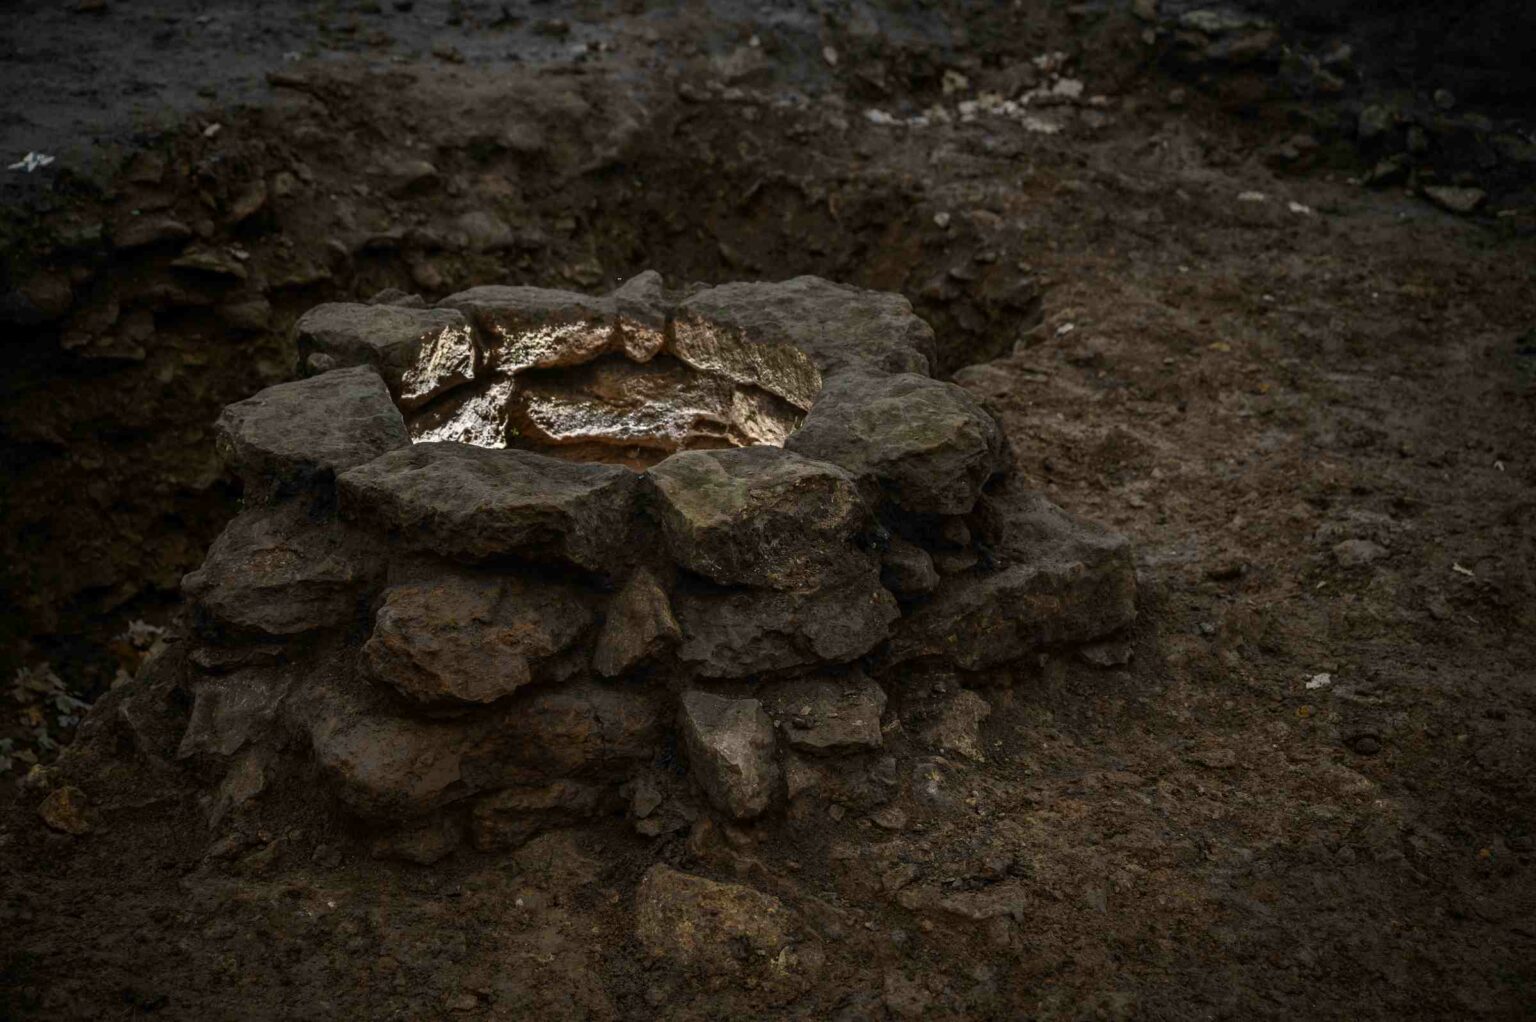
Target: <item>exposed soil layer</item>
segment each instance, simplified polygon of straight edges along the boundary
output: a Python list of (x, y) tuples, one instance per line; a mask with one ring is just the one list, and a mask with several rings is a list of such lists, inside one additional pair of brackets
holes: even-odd
[[(1505, 112), (1491, 102), (1486, 157), (1447, 126), (1447, 156), (1409, 152), (1411, 119), (1363, 142), (1353, 136), (1367, 92), (1400, 84), (1364, 75), (1300, 108), (1283, 63), (1212, 61), (1162, 15), (1050, 6), (961, 16), (931, 7), (648, 11), (642, 6), (419, 4), (262, 6), (259, 32), (214, 5), (208, 22), (154, 5), (20, 5), (7, 76), (85, 58), (121, 37), (124, 63), (163, 76), (170, 131), (133, 140), (122, 113), (81, 122), (29, 102), (3, 126), (7, 146), (58, 153), (58, 164), (4, 175), (8, 362), (3, 389), (6, 668), (49, 659), (77, 694), (94, 696), (142, 651), (110, 640), (136, 617), (176, 627), (179, 582), (239, 506), (209, 428), (220, 407), (299, 372), (291, 325), (305, 308), (393, 289), (434, 300), (488, 279), (600, 292), (650, 266), (674, 283), (810, 274), (905, 294), (937, 333), (940, 368), (999, 413), (1024, 481), (1068, 510), (1125, 532), (1137, 548), (1140, 613), (1129, 649), (1053, 658), (975, 689), (986, 706), (979, 761), (953, 750), (899, 784), (916, 808), (899, 819), (831, 796), (811, 816), (638, 834), (631, 809), (497, 853), (465, 849), (429, 867), (374, 857), (373, 835), (323, 798), (218, 809), (193, 761), (147, 759), (130, 744), (37, 773), (4, 812), (0, 1015), (45, 1018), (493, 1017), (497, 1018), (1528, 1017), (1536, 1001), (1536, 677), (1536, 388), (1532, 216)], [(922, 746), (946, 683), (914, 672), (887, 712)], [(140, 21), (165, 15), (177, 59), (138, 55)], [(93, 167), (57, 141), (76, 126), (123, 155)], [(676, 921), (708, 917), (726, 956), (691, 949)], [(1425, 201), (1440, 186), (1487, 192), (1470, 217)], [(1379, 190), (1346, 182), (1403, 153), (1418, 161)], [(1041, 91), (1024, 109), (959, 104)], [(1306, 23), (1297, 46), (1324, 49), (1332, 29)], [(738, 886), (701, 890), (656, 866)], [(1342, 27), (1368, 70), (1371, 35)], [(1459, 88), (1414, 74), (1408, 89)]]

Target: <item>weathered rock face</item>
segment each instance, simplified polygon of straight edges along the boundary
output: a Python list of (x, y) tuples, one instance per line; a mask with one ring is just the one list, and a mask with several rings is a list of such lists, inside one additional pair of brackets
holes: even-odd
[(339, 473), (411, 443), (403, 419), (378, 373), (368, 367), (335, 370), (306, 380), (277, 385), (225, 409), (216, 426), (218, 450), (245, 482), (248, 500), (258, 500), (315, 484), (324, 486)]
[(688, 753), (691, 770), (715, 807), (735, 818), (751, 818), (759, 815), (772, 803), (781, 779), (774, 757), (775, 741), (772, 722), (757, 700), (727, 698), (696, 690), (683, 693), (680, 702), (679, 725)]
[(806, 590), (872, 574), (874, 559), (860, 551), (851, 540), (870, 523), (869, 512), (848, 475), (835, 467), (774, 448), (756, 447), (738, 450), (684, 452), (665, 460), (646, 474), (658, 498), (653, 505), (671, 554), (681, 566), (719, 583), (752, 585), (785, 590)]
[(427, 581), (396, 586), (387, 591), (372, 634), (361, 652), (370, 673), (406, 696), (424, 703), (454, 702), (491, 703), (550, 673), (555, 656), (567, 650), (589, 625), (593, 614), (574, 586), (535, 578), (475, 576), (453, 573)]
[[(479, 849), (508, 848), (627, 805), (641, 834), (680, 833), (709, 812), (735, 820), (854, 809), (889, 831), (908, 825), (902, 800), (912, 755), (981, 761), (987, 702), (964, 686), (1007, 682), (1012, 665), (1122, 630), (1135, 617), (1133, 563), (1125, 540), (1073, 519), (1008, 480), (1008, 456), (998, 424), (962, 390), (927, 377), (932, 336), (903, 300), (810, 279), (698, 289), (681, 298), (648, 273), (604, 297), (528, 288), (473, 288), (434, 308), (400, 296), (312, 311), (297, 328), (311, 367), (356, 363), (266, 391), (226, 411), (220, 442), (255, 498), (183, 582), (198, 627), (189, 648), (159, 662), (145, 694), (108, 699), (133, 739), (219, 778), (209, 818), (237, 812), (275, 785), (319, 781), (352, 814), (387, 828), (377, 853), (427, 864), (453, 852), (466, 834)], [(688, 909), (644, 908), (643, 939), (669, 942), (672, 958), (711, 965), (713, 937), (695, 945), (696, 908), (720, 933), (774, 945), (779, 932), (709, 914), (777, 904), (692, 877), (653, 873), (646, 883)], [(149, 718), (175, 712), (175, 729)]]
[(403, 545), (473, 562), (516, 556), (539, 560), (556, 558), (598, 572), (626, 560), (631, 517), (635, 514), (637, 481), (633, 473), (615, 466), (575, 464), (521, 451), (494, 451), (465, 444), (420, 443), (391, 453), (344, 474), (337, 482), (342, 517), (385, 529)]
[(911, 374), (893, 375), (851, 371), (830, 379), (799, 432), (789, 439), (786, 446), (797, 453), (841, 466), (859, 479), (873, 481), (902, 511), (957, 516), (971, 511), (986, 481), (1007, 468), (1000, 426), (960, 387)]
[(183, 590), (203, 619), (221, 629), (282, 638), (342, 625), (354, 619), (369, 591), (383, 580), (384, 561), (368, 539), (337, 522), (313, 519), (303, 505), (290, 504), (274, 508), (256, 508), (240, 514), (213, 543), (203, 565), (183, 578)]
[(410, 308), (381, 304), (328, 303), (309, 311), (296, 323), (295, 332), (301, 357), (313, 365), (327, 365), (333, 368), (366, 365), (378, 371), (403, 408), (414, 408), (474, 378), (476, 349), (464, 314), (452, 309)]

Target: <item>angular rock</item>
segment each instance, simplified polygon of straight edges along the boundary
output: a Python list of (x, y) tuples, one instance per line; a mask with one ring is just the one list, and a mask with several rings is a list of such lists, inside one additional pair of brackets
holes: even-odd
[(184, 241), (192, 236), (192, 229), (184, 223), (164, 215), (135, 216), (126, 220), (113, 232), (112, 241), (118, 250), (129, 250), (166, 242)]
[(733, 283), (711, 288), (689, 297), (676, 310), (671, 351), (688, 364), (767, 390), (808, 411), (817, 398), (822, 378), (854, 365), (882, 371), (928, 374), (934, 343), (931, 328), (913, 313), (907, 299), (895, 294), (867, 291), (812, 277), (800, 277), (778, 283)]
[(260, 668), (238, 671), (223, 677), (198, 679), (192, 683), (193, 703), (190, 718), (177, 752), (178, 759), (196, 756), (228, 757), (266, 736), (277, 721), (284, 701), (296, 682), (293, 674), (277, 669)]
[(639, 568), (609, 603), (605, 620), (594, 651), (593, 666), (604, 677), (619, 677), (681, 639), (681, 630), (673, 613), (666, 593), (650, 569)]
[(334, 370), (309, 379), (269, 387), (250, 398), (227, 407), (216, 424), (216, 442), (220, 453), (245, 482), (248, 500), (266, 498), (312, 485), (327, 486), (338, 473), (372, 460), (390, 450), (409, 446), (410, 438), (402, 418), (378, 373), (368, 366)]
[(1448, 211), (1464, 215), (1475, 212), (1485, 201), (1487, 197), (1486, 193), (1480, 189), (1467, 187), (1443, 186), (1428, 186), (1423, 189), (1423, 194), (1435, 204)]
[(881, 721), (886, 702), (885, 691), (861, 672), (856, 671), (843, 678), (811, 678), (771, 683), (762, 689), (762, 701), (791, 746), (814, 754), (848, 754), (880, 749), (883, 744)]
[(404, 408), (412, 408), (475, 378), (475, 345), (465, 315), (453, 309), (409, 308), (391, 304), (326, 303), (309, 310), (294, 327), (302, 360), (316, 353), (328, 355), (338, 367), (367, 365), (377, 369)]
[(960, 689), (947, 696), (938, 707), (935, 718), (921, 733), (922, 740), (936, 751), (949, 754), (957, 754), (977, 762), (985, 762), (985, 753), (980, 731), (981, 722), (991, 714), (990, 705), (981, 697), (971, 690)]
[(892, 595), (872, 580), (806, 594), (762, 590), (676, 594), (674, 602), (684, 637), (677, 656), (704, 677), (737, 678), (812, 664), (848, 662), (869, 652), (891, 635), (891, 625), (901, 614)]
[(647, 362), (661, 352), (665, 346), (671, 305), (660, 274), (653, 270), (647, 270), (629, 279), (610, 294), (616, 310), (619, 349), (632, 361), (642, 363)]
[(737, 819), (759, 816), (775, 798), (780, 780), (772, 722), (756, 699), (731, 699), (696, 690), (685, 691), (679, 699), (679, 725), (688, 753), (690, 770), (715, 807)]
[(954, 515), (969, 513), (987, 480), (1008, 467), (1007, 453), (998, 423), (961, 387), (912, 374), (894, 375), (852, 371), (830, 378), (800, 429), (786, 440), (786, 449), (842, 467), (862, 481), (871, 481), (900, 508), (915, 513)]
[(966, 670), (983, 670), (1018, 660), (1028, 653), (1053, 644), (1085, 642), (1103, 637), (1134, 621), (1136, 581), (1130, 545), (1124, 537), (1065, 513), (1038, 494), (1018, 494), (998, 503), (1006, 532), (997, 554), (1000, 567), (988, 572), (946, 576), (935, 593), (902, 619), (887, 656), (893, 663), (924, 656), (939, 656)]
[(389, 588), (377, 616), (373, 633), (363, 648), (363, 662), (373, 678), (388, 684), (407, 697), (425, 703), (455, 702), (490, 703), (550, 674), (550, 660), (571, 647), (592, 622), (592, 611), (572, 586), (534, 576), (474, 576), (456, 573)]
[(575, 365), (591, 360), (611, 349), (618, 340), (616, 303), (610, 298), (597, 298), (573, 292), (529, 287), (481, 286), (449, 296), (439, 303), (438, 309), (455, 309), (465, 314), (481, 333), (486, 368), (511, 375), (528, 369)]
[(886, 550), (882, 553), (880, 577), (882, 584), (899, 598), (915, 598), (932, 592), (939, 585), (939, 574), (935, 567), (933, 557), (924, 549), (899, 537), (893, 536)]
[(636, 896), (636, 935), (648, 955), (684, 966), (722, 972), (738, 970), (737, 948), (771, 957), (791, 939), (794, 923), (791, 913), (778, 899), (748, 887), (685, 874), (658, 863), (643, 877)]
[(562, 778), (545, 785), (509, 788), (483, 797), (474, 804), (471, 821), (471, 830), (475, 847), (481, 851), (518, 848), (545, 830), (573, 825), (597, 813), (603, 805), (605, 792), (603, 788)]
[(402, 545), (474, 563), (514, 555), (540, 560), (561, 559), (592, 571), (610, 571), (630, 560), (630, 539), (638, 476), (623, 467), (572, 463), (517, 450), (492, 450), (458, 443), (419, 443), (388, 454), (343, 474), (338, 480), (339, 509), (346, 518), (390, 531)]
[(869, 523), (869, 512), (850, 476), (836, 467), (767, 446), (732, 450), (679, 452), (651, 468), (646, 475), (655, 493), (653, 507), (672, 555), (684, 567), (717, 582), (763, 586), (784, 590), (809, 589), (843, 580), (873, 576), (873, 556), (857, 548), (852, 540)]
[(182, 578), (182, 591), (206, 619), (226, 629), (275, 637), (287, 637), (344, 624), (355, 618), (361, 603), (383, 576), (383, 558), (367, 539), (338, 522), (312, 521), (303, 506), (287, 504), (275, 507), (250, 509), (238, 515), (213, 543), (202, 566)]

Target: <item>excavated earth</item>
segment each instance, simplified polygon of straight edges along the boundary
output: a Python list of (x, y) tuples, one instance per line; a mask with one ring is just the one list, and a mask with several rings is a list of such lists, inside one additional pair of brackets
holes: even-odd
[(1, 173), (1, 661), (18, 709), (0, 721), (0, 1016), (22, 1018), (1528, 1018), (1536, 1007), (1536, 220), (1528, 63), (1511, 56), (1531, 15), (1516, 3), (1363, 5), (1357, 19), (1317, 4), (533, 3), (22, 3), (0, 36), (5, 166), (36, 150), (55, 162)]

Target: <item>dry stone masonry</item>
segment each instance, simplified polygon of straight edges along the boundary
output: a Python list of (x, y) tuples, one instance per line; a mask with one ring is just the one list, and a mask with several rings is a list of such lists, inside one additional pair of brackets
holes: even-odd
[(919, 797), (938, 769), (986, 758), (984, 689), (1031, 677), (1043, 655), (1112, 637), (1135, 617), (1135, 576), (1125, 540), (1067, 515), (1016, 482), (999, 423), (962, 388), (933, 378), (934, 335), (902, 298), (808, 278), (671, 291), (650, 272), (601, 297), (524, 287), (477, 287), (436, 304), (389, 292), (369, 304), (323, 304), (296, 326), (307, 376), (228, 407), (217, 425), (220, 449), (244, 481), (247, 504), (184, 584), (196, 625), (119, 697), (119, 718), (141, 733), (159, 705), (191, 705), (174, 754), (220, 779), (217, 813), (278, 783), (323, 793), (379, 835), (385, 852), (431, 862), (468, 837), (480, 849), (518, 845), (545, 828), (625, 813), (642, 834), (666, 835), (710, 813), (737, 820), (799, 815), (822, 802), (871, 813), (879, 826), (901, 826), (901, 800)]

